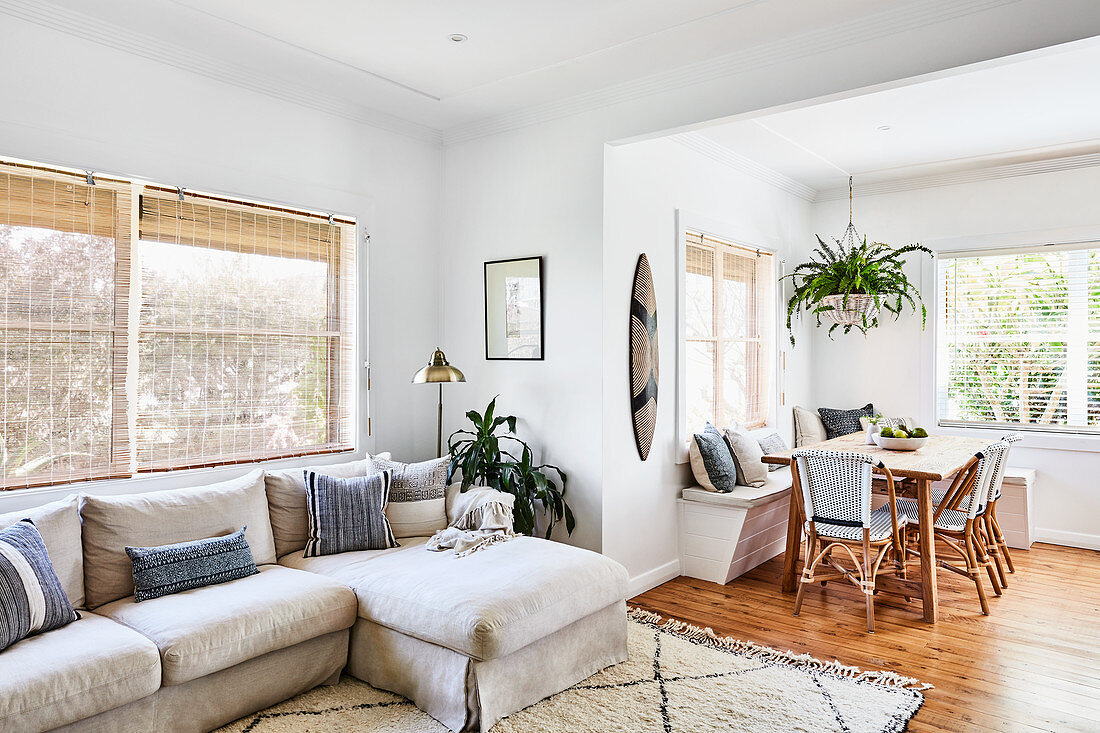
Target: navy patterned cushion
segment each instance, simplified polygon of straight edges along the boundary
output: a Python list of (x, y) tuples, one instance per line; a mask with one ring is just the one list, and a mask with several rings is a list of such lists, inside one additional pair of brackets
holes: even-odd
[(223, 583), (257, 574), (258, 570), (243, 528), (228, 535), (153, 547), (126, 547), (125, 550), (131, 561), (135, 588), (135, 603), (192, 589)]
[[(777, 453), (787, 450), (788, 447), (784, 439), (777, 433), (772, 433), (758, 440), (761, 449), (765, 455)], [(775, 471), (784, 467), (783, 464), (768, 464), (768, 471)]]
[(703, 432), (695, 434), (694, 438), (710, 481), (718, 492), (727, 493), (733, 490), (737, 485), (737, 470), (733, 455), (723, 433), (708, 422)]
[(392, 480), (392, 472), (388, 470), (367, 476), (342, 479), (310, 471), (305, 472), (309, 534), (304, 551), (305, 558), (353, 551), (386, 549), (398, 546), (385, 512)]
[(861, 408), (846, 410), (827, 408), (819, 408), (818, 412), (826, 429), (827, 438), (830, 439), (859, 432), (862, 428), (859, 417), (870, 417), (874, 415), (873, 404), (869, 403)]
[(31, 520), (24, 519), (0, 531), (0, 651), (33, 634), (62, 627), (78, 618), (53, 568), (41, 535)]

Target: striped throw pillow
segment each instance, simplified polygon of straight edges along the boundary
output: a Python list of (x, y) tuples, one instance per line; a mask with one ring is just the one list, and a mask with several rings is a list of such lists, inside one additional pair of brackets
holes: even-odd
[(392, 472), (388, 470), (367, 476), (342, 479), (306, 470), (305, 475), (309, 535), (304, 551), (304, 557), (313, 557), (353, 551), (386, 549), (398, 546), (385, 512), (392, 480)]
[(135, 588), (135, 603), (192, 589), (223, 583), (257, 574), (258, 570), (253, 555), (245, 537), (245, 527), (228, 535), (153, 547), (124, 547), (131, 561)]
[(0, 531), (0, 651), (33, 634), (60, 628), (77, 619), (78, 615), (71, 604), (54, 570), (41, 535), (31, 520), (24, 519)]

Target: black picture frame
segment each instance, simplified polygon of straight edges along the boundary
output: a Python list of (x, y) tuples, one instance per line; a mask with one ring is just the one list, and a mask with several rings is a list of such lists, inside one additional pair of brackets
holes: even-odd
[[(541, 361), (545, 359), (545, 286), (543, 262), (543, 256), (532, 256), (488, 261), (483, 263), (484, 319), (485, 359), (492, 361)], [(499, 313), (492, 313), (491, 297), (490, 268), (515, 264), (534, 262), (538, 280), (538, 354), (530, 356), (511, 356), (491, 346), (491, 318), (495, 315), (503, 323), (507, 323), (507, 315), (503, 308)]]

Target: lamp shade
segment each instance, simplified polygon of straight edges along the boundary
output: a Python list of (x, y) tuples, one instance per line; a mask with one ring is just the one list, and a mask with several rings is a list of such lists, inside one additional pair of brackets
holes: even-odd
[(462, 372), (449, 364), (443, 351), (437, 348), (426, 366), (417, 371), (412, 378), (412, 383), (429, 383), (462, 382), (466, 381)]

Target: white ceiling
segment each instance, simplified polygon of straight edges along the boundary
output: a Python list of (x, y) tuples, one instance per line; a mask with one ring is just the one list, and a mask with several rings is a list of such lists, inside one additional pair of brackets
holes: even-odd
[(1090, 153), (1100, 153), (1100, 44), (1088, 44), (1060, 52), (899, 88), (703, 129), (698, 133), (732, 151), (815, 190), (834, 192), (853, 174), (856, 185), (933, 175)]
[[(179, 65), (212, 68), (227, 76), (278, 83), (344, 104), (355, 103), (438, 130), (590, 93), (643, 77), (781, 41), (794, 42), (801, 35), (875, 17), (889, 23), (891, 10), (875, 0), (484, 0), (74, 0), (22, 0), (37, 15), (59, 6), (82, 35), (136, 50)], [(448, 40), (454, 32), (469, 36), (463, 44)]]

